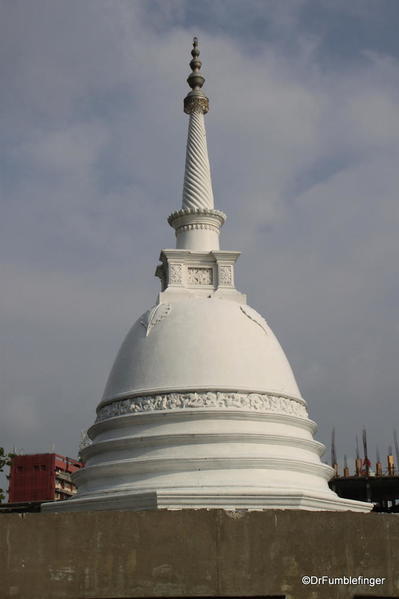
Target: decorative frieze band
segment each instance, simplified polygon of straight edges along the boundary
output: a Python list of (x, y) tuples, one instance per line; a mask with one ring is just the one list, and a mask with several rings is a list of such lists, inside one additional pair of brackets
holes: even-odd
[(176, 230), (176, 234), (179, 232), (185, 231), (196, 230), (210, 230), (219, 233), (220, 228), (210, 223), (191, 223), (189, 224), (182, 225)]
[(297, 400), (279, 395), (269, 394), (222, 392), (206, 392), (204, 393), (172, 393), (160, 395), (130, 398), (114, 402), (99, 409), (96, 422), (100, 422), (107, 419), (127, 414), (171, 410), (207, 408), (228, 408), (267, 413), (278, 413), (291, 415), (307, 419), (308, 414), (304, 405)]
[(173, 221), (179, 218), (184, 217), (196, 215), (208, 216), (212, 216), (218, 219), (221, 226), (226, 221), (226, 215), (221, 211), (216, 209), (202, 208), (184, 208), (173, 212), (168, 218), (168, 223), (173, 226)]

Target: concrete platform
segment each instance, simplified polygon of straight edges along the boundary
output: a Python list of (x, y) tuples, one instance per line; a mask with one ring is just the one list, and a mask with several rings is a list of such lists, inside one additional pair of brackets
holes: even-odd
[[(29, 514), (0, 514), (1, 598), (36, 599), (102, 599), (160, 597), (252, 597), (298, 599), (348, 599), (355, 597), (399, 598), (399, 519), (396, 515), (271, 510), (227, 512), (223, 510), (158, 510), (138, 512), (129, 511)], [(302, 584), (302, 576), (385, 578), (384, 584), (331, 584)]]

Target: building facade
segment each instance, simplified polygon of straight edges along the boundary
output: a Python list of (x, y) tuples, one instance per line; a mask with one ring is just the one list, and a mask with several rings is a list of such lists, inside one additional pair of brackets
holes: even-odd
[(8, 495), (9, 494), (9, 503), (26, 502), (56, 501), (70, 499), (76, 492), (76, 487), (70, 476), (84, 466), (81, 462), (55, 453), (46, 453), (44, 454), (20, 455), (14, 456), (10, 467)]

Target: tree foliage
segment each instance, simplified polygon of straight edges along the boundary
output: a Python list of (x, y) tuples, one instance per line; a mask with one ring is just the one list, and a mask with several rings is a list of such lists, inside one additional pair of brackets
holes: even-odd
[[(0, 473), (3, 472), (5, 467), (7, 467), (11, 466), (11, 463), (13, 458), (17, 454), (10, 452), (6, 452), (3, 447), (0, 447)], [(5, 498), (5, 490), (4, 490), (0, 488), (0, 502), (3, 502)]]

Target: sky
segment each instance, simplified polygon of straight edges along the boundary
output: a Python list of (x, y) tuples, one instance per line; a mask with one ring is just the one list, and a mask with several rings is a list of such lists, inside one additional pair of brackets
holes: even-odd
[(2, 87), (0, 98), (0, 283), (0, 445), (31, 453), (53, 451), (73, 457), (77, 454), (81, 432), (91, 425), (116, 353), (131, 324), (155, 302), (160, 282), (153, 276), (161, 248), (174, 247), (174, 233), (165, 220), (181, 203), (187, 121), (182, 109), (192, 37), (198, 35), (206, 90), (211, 106), (206, 125), (216, 207), (229, 215), (221, 236), (222, 249), (243, 251), (236, 268), (237, 287), (248, 295), (248, 302), (268, 320), (286, 352), (312, 417), (320, 425), (317, 438), (328, 446), (335, 426), (338, 459), (355, 454), (355, 436), (367, 427), (370, 456), (374, 461), (376, 446), (385, 457), (399, 419), (399, 320), (398, 231), (399, 219), (399, 3), (395, 0), (160, 0), (0, 0), (0, 64)]

